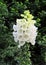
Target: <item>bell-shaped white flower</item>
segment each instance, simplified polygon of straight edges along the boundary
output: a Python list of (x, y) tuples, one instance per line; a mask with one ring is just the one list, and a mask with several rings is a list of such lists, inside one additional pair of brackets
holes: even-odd
[(13, 30), (16, 31), (17, 31), (17, 25), (14, 24), (13, 26)]

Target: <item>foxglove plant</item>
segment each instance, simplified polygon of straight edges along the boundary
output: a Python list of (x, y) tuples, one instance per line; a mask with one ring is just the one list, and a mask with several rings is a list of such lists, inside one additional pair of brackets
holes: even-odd
[(35, 45), (35, 42), (37, 34), (37, 28), (34, 24), (37, 22), (34, 20), (33, 21), (33, 16), (31, 15), (29, 11), (25, 11), (23, 15), (22, 13), (21, 16), (25, 18), (21, 19), (17, 19), (16, 22), (18, 24), (15, 25), (14, 23), (13, 27), (13, 31), (14, 29), (13, 34), (14, 40), (15, 42), (19, 42), (18, 48), (19, 46), (19, 48), (25, 44), (25, 42), (28, 42), (29, 44), (29, 42), (33, 45)]

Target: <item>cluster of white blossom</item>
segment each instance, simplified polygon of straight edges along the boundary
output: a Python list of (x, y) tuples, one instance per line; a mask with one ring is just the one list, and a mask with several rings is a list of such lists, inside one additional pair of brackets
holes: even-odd
[(27, 20), (23, 18), (24, 19), (17, 19), (16, 22), (18, 24), (15, 25), (14, 23), (13, 27), (13, 31), (14, 29), (13, 34), (14, 40), (15, 42), (19, 42), (18, 48), (19, 47), (20, 47), (24, 45), (26, 41), (27, 42), (29, 43), (29, 42), (33, 45), (35, 45), (35, 42), (37, 34), (37, 27), (33, 24), (37, 21), (33, 20), (30, 20), (30, 22)]

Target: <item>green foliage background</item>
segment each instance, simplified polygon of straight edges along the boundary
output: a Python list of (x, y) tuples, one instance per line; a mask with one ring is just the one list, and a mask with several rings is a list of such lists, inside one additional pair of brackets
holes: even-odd
[[(0, 65), (46, 65), (46, 0), (0, 0)], [(20, 16), (25, 10), (29, 10), (32, 15), (33, 15), (35, 20), (37, 21), (36, 25), (38, 28), (38, 36), (37, 37), (35, 46), (33, 46), (29, 44), (26, 43), (24, 46), (19, 49), (18, 49), (17, 45), (19, 44), (17, 43), (15, 43), (12, 35), (12, 31), (13, 31), (12, 27), (15, 22), (16, 25), (16, 19), (19, 18), (20, 20), (21, 16)]]

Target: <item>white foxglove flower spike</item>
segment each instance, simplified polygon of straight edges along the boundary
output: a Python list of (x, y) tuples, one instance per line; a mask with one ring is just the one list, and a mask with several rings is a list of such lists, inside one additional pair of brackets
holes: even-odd
[[(33, 45), (35, 45), (37, 33), (37, 29), (38, 29), (34, 24), (37, 22), (34, 20), (32, 20), (33, 17), (34, 16), (30, 15), (30, 13), (28, 12), (27, 16), (29, 13), (30, 16), (29, 18), (28, 16), (28, 20), (24, 19), (17, 19), (16, 22), (18, 24), (15, 25), (14, 23), (13, 28), (14, 32), (13, 30), (13, 36), (16, 43), (18, 40), (19, 44), (18, 46), (19, 48), (25, 44), (25, 42), (28, 42), (29, 44), (29, 42)], [(31, 16), (32, 16), (32, 18), (30, 19)], [(27, 12), (27, 11), (26, 10), (26, 12)]]

